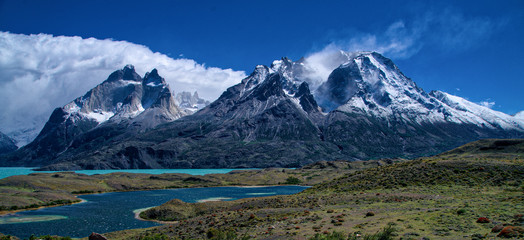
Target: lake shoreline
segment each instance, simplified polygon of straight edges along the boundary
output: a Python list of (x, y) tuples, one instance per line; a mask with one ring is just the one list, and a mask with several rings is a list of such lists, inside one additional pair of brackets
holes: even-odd
[[(143, 209), (139, 209), (139, 211), (135, 212), (135, 219), (142, 221), (146, 221), (155, 222), (161, 224), (175, 224), (179, 222), (180, 221), (165, 221), (149, 219), (144, 219), (140, 217), (141, 213), (157, 206), (154, 206)], [(304, 187), (308, 188), (312, 186), (294, 185), (248, 185), (250, 186), (245, 185), (241, 185), (239, 186), (218, 186), (214, 188), (228, 187), (249, 188), (257, 188), (272, 187), (291, 186)], [(211, 201), (199, 202), (196, 203), (216, 202), (220, 202), (225, 200), (212, 200)], [(195, 189), (198, 188), (203, 188), (201, 187), (195, 187)], [(257, 198), (256, 196), (252, 198)], [(263, 197), (265, 196), (261, 196), (259, 197)]]
[(335, 177), (340, 177), (358, 169), (370, 167), (376, 165), (351, 162), (344, 162), (335, 168), (317, 169), (285, 169), (279, 168), (234, 170), (234, 173), (212, 173), (201, 175), (193, 175), (181, 173), (150, 174), (136, 173), (113, 173), (88, 175), (69, 172), (40, 173), (12, 176), (0, 180), (0, 194), (7, 200), (0, 204), (1, 214), (6, 214), (45, 207), (53, 207), (62, 205), (68, 201), (77, 202), (77, 195), (84, 195), (116, 192), (143, 191), (169, 189), (199, 188), (216, 187), (234, 187), (251, 188), (277, 186), (311, 186)]
[(0, 180), (11, 176), (24, 175), (46, 173), (64, 173), (69, 172), (73, 173), (91, 175), (117, 173), (125, 173), (148, 174), (158, 175), (163, 174), (174, 174), (172, 173), (187, 174), (197, 176), (202, 176), (208, 174), (223, 174), (228, 173), (233, 171), (250, 170), (259, 170), (259, 168), (231, 168), (209, 169), (111, 169), (89, 170), (82, 169), (74, 170), (52, 171), (43, 171), (35, 170), (35, 167), (0, 167)]
[[(28, 233), (33, 233), (38, 236), (47, 234), (64, 236), (79, 237), (86, 237), (92, 232), (104, 233), (139, 228), (147, 228), (156, 226), (177, 224), (176, 222), (168, 221), (152, 221), (140, 218), (140, 213), (152, 206), (159, 206), (173, 199), (181, 199), (186, 202), (191, 203), (196, 202), (201, 199), (207, 199), (221, 197), (232, 199), (251, 198), (250, 193), (265, 193), (270, 195), (281, 194), (287, 195), (302, 191), (305, 187), (295, 187), (281, 186), (276, 188), (268, 187), (263, 189), (255, 188), (223, 187), (197, 188), (188, 188), (176, 190), (162, 189), (164, 190), (116, 192), (109, 194), (86, 194), (80, 197), (88, 202), (73, 207), (67, 206), (53, 207), (36, 211), (27, 211), (6, 216), (4, 221), (27, 221), (22, 224), (9, 225), (0, 223), (0, 232), (19, 237), (23, 239), (28, 237)], [(37, 221), (47, 215), (65, 216), (63, 220), (59, 221), (50, 220), (46, 221)]]
[[(21, 209), (13, 210), (4, 210), (0, 211), (0, 217), (2, 217), (19, 212), (36, 210), (46, 208), (56, 207), (68, 205), (78, 204), (83, 203), (87, 201), (78, 197), (79, 201), (67, 204), (61, 204), (46, 206), (42, 206), (34, 208)], [(312, 186), (298, 185), (239, 185), (235, 186), (231, 185), (229, 186), (225, 186), (203, 187), (194, 187), (188, 189), (208, 188), (234, 187), (243, 188), (260, 188), (266, 187), (289, 186), (293, 186), (310, 187)], [(140, 190), (118, 191), (102, 192), (82, 194), (77, 196), (86, 195), (100, 194), (109, 193), (128, 192), (147, 191), (162, 190), (177, 189), (181, 188), (169, 188), (167, 189), (148, 189)], [(148, 209), (145, 209), (135, 214), (135, 218), (139, 220), (146, 221), (151, 221), (160, 223), (164, 224), (175, 223), (176, 222), (170, 222), (151, 220), (143, 219), (136, 215)], [(187, 189), (189, 188), (182, 188)]]
[(47, 208), (63, 206), (70, 205), (78, 204), (87, 202), (86, 200), (79, 198), (78, 199), (80, 200), (75, 202), (63, 204), (59, 204), (47, 206), (41, 206), (33, 208), (29, 208), (13, 210), (1, 210), (0, 213), (0, 217), (3, 217), (8, 216), (12, 214), (14, 214), (18, 212), (30, 211)]
[[(221, 186), (199, 187), (192, 187), (186, 188), (182, 187), (176, 188), (166, 188), (152, 189), (132, 190), (112, 191), (102, 192), (90, 193), (80, 194), (73, 196), (80, 201), (70, 203), (45, 206), (41, 206), (34, 208), (28, 208), (13, 210), (0, 210), (0, 217), (2, 217), (19, 212), (36, 210), (40, 209), (56, 207), (77, 204), (87, 202), (87, 201), (77, 197), (84, 195), (102, 194), (111, 193), (129, 192), (150, 191), (158, 190), (181, 189), (188, 189), (211, 188), (233, 187), (244, 188), (259, 188), (268, 187), (289, 186), (312, 187), (305, 185), (297, 185), (295, 184), (291, 185), (287, 185), (284, 184), (280, 185), (227, 185)], [(138, 219), (138, 220), (147, 221), (151, 221), (156, 222), (155, 220)], [(160, 223), (163, 221), (157, 221)], [(166, 222), (169, 223), (171, 222)]]

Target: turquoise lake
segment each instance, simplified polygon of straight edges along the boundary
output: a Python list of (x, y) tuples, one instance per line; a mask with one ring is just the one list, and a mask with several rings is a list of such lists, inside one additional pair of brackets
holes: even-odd
[(0, 216), (0, 232), (24, 239), (29, 238), (31, 234), (40, 235), (52, 235), (69, 236), (74, 238), (87, 237), (92, 232), (103, 233), (127, 229), (153, 227), (161, 224), (153, 222), (136, 220), (134, 216), (136, 210), (159, 205), (175, 198), (188, 202), (196, 202), (210, 200), (234, 200), (244, 198), (294, 194), (302, 191), (308, 187), (296, 186), (273, 186), (269, 187), (224, 187), (177, 189), (110, 193), (86, 195), (81, 196), (86, 202), (77, 204), (20, 212), (8, 215)]
[[(74, 172), (80, 173), (88, 175), (100, 174), (104, 174), (116, 172), (142, 173), (152, 174), (175, 173), (182, 173), (194, 175), (200, 175), (220, 173), (226, 173), (230, 172), (234, 170), (249, 170), (247, 169), (120, 169), (116, 170), (75, 170)], [(27, 175), (31, 173), (37, 172), (58, 172), (56, 171), (33, 171), (32, 168), (14, 167), (0, 167), (0, 179), (15, 175)]]

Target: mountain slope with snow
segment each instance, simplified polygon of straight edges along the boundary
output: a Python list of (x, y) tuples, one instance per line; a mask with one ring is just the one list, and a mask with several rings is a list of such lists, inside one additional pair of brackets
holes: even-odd
[(347, 60), (332, 72), (326, 81), (319, 86), (315, 96), (323, 109), (329, 111), (323, 130), (326, 140), (336, 143), (345, 155), (361, 159), (388, 157), (414, 157), (438, 153), (476, 139), (492, 137), (503, 138), (524, 136), (524, 122), (514, 117), (479, 105), (458, 97), (439, 91), (427, 93), (416, 85), (413, 81), (405, 76), (391, 60), (375, 52), (349, 53)]
[(17, 150), (18, 147), (16, 145), (13, 139), (9, 138), (8, 136), (1, 132), (0, 133), (0, 155), (12, 152), (16, 150)]
[(444, 106), (444, 111), (450, 112), (444, 117), (446, 121), (451, 121), (464, 124), (474, 124), (480, 127), (484, 127), (492, 129), (517, 130), (522, 131), (524, 128), (524, 123), (523, 119), (490, 109), (490, 108), (473, 103), (464, 99), (463, 98), (439, 91), (433, 91), (429, 94), (440, 101)]
[(524, 111), (522, 111), (518, 112), (518, 113), (514, 115), (514, 117), (523, 121), (524, 121)]
[[(85, 132), (72, 137), (67, 148), (46, 162), (28, 161), (41, 166), (46, 170), (127, 168), (183, 168), (296, 167), (322, 160), (358, 160), (405, 157), (411, 158), (439, 153), (481, 138), (524, 138), (524, 121), (521, 117), (507, 115), (440, 91), (426, 92), (403, 74), (391, 60), (375, 52), (340, 53), (335, 60), (341, 62), (324, 78), (326, 70), (317, 68), (306, 58), (294, 62), (287, 58), (274, 61), (270, 66), (258, 65), (252, 73), (238, 84), (229, 88), (215, 101), (191, 115), (172, 121), (182, 115), (171, 95), (154, 70), (142, 80), (128, 67), (111, 75), (101, 86), (113, 86), (111, 91), (99, 86), (58, 111), (62, 114), (50, 119), (50, 127), (68, 122), (83, 122), (71, 128), (59, 128), (70, 134), (88, 128)], [(194, 95), (187, 94), (179, 100), (192, 106)], [(37, 152), (47, 148), (39, 142), (32, 150)]]
[(340, 157), (337, 147), (330, 143), (321, 142), (322, 134), (317, 126), (323, 117), (306, 83), (301, 81), (299, 86), (288, 70), (294, 66), (289, 59), (283, 59), (270, 66), (257, 66), (254, 72), (240, 83), (227, 89), (217, 100), (194, 114), (151, 130), (139, 136), (101, 147), (96, 153), (85, 151), (69, 157), (78, 160), (73, 162), (63, 161), (43, 169), (96, 168), (134, 168), (146, 166), (157, 168), (210, 168), (241, 167), (269, 167), (273, 166), (294, 167), (313, 162), (317, 159)]
[[(133, 66), (127, 65), (123, 69), (113, 72), (105, 81), (89, 91), (85, 94), (62, 107), (54, 110), (49, 119), (35, 140), (21, 149), (10, 159), (0, 164), (11, 164), (15, 162), (23, 164), (27, 162), (33, 166), (51, 162), (59, 155), (65, 151), (88, 142), (94, 142), (98, 137), (111, 135), (112, 137), (126, 133), (133, 135), (136, 132), (142, 132), (163, 123), (169, 122), (179, 118), (184, 115), (177, 106), (167, 84), (163, 78), (159, 76), (156, 68), (146, 74), (144, 78), (140, 77), (135, 71)], [(85, 150), (95, 151), (92, 146)]]
[(339, 111), (350, 113), (363, 113), (384, 119), (403, 119), (420, 123), (446, 123), (473, 124), (485, 128), (524, 131), (524, 123), (517, 118), (468, 101), (462, 98), (439, 91), (433, 91), (428, 94), (420, 88), (410, 79), (405, 76), (392, 61), (377, 53), (364, 53), (355, 55), (332, 72), (327, 81), (320, 86), (315, 96), (323, 108), (329, 111), (335, 109)]

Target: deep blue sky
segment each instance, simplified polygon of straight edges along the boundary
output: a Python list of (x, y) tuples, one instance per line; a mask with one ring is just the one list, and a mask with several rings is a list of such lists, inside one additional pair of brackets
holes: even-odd
[(349, 49), (361, 40), (376, 36), (375, 48), (398, 42), (403, 48), (399, 53), (390, 48), (383, 54), (393, 59), (403, 72), (425, 90), (442, 90), (478, 102), (484, 101), (495, 102), (494, 109), (513, 114), (524, 109), (524, 43), (524, 0), (505, 1), (310, 1), (306, 0), (288, 1), (198, 1), (100, 1), (96, 0), (82, 1), (48, 1), (0, 0), (0, 31), (27, 34), (46, 33), (56, 35), (90, 37), (105, 39), (123, 40), (147, 46), (154, 51), (163, 53), (175, 58), (182, 56), (210, 66), (246, 71), (248, 75), (257, 64), (269, 64), (275, 59), (285, 56), (295, 60), (321, 50), (330, 44)]

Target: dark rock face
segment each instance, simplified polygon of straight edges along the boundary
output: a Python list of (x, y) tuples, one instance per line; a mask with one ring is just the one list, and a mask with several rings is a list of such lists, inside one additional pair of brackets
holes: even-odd
[(18, 148), (13, 140), (6, 135), (1, 132), (0, 133), (0, 155), (9, 153), (14, 151), (18, 149)]
[(304, 81), (299, 87), (296, 97), (300, 99), (299, 100), (301, 106), (303, 110), (309, 113), (314, 112), (318, 112), (319, 108), (316, 101), (315, 101), (314, 97), (311, 93), (308, 84)]
[(108, 79), (105, 81), (110, 82), (121, 80), (130, 80), (139, 81), (142, 79), (141, 78), (135, 71), (134, 66), (130, 65), (126, 65), (122, 70), (118, 70), (109, 75)]
[(433, 124), (428, 123), (420, 124), (403, 120), (393, 121), (389, 121), (364, 114), (356, 113), (349, 113), (338, 111), (333, 111), (326, 116), (326, 123), (321, 129), (326, 141), (334, 143), (340, 148), (341, 152), (344, 156), (351, 157), (355, 159), (368, 159), (391, 158), (401, 157), (408, 158), (438, 154), (443, 151), (451, 149), (459, 145), (476, 140), (483, 137), (502, 138), (511, 136), (511, 134), (522, 135), (522, 133), (509, 131), (501, 131), (485, 129), (479, 129), (478, 126), (467, 124), (447, 123)]
[(321, 101), (321, 105), (323, 105), (326, 111), (332, 111), (337, 107), (344, 104), (359, 91), (357, 83), (362, 81), (362, 77), (360, 74), (360, 70), (355, 62), (350, 62), (344, 67), (340, 67), (334, 70), (330, 75), (325, 83), (319, 87), (319, 96), (324, 96)]

